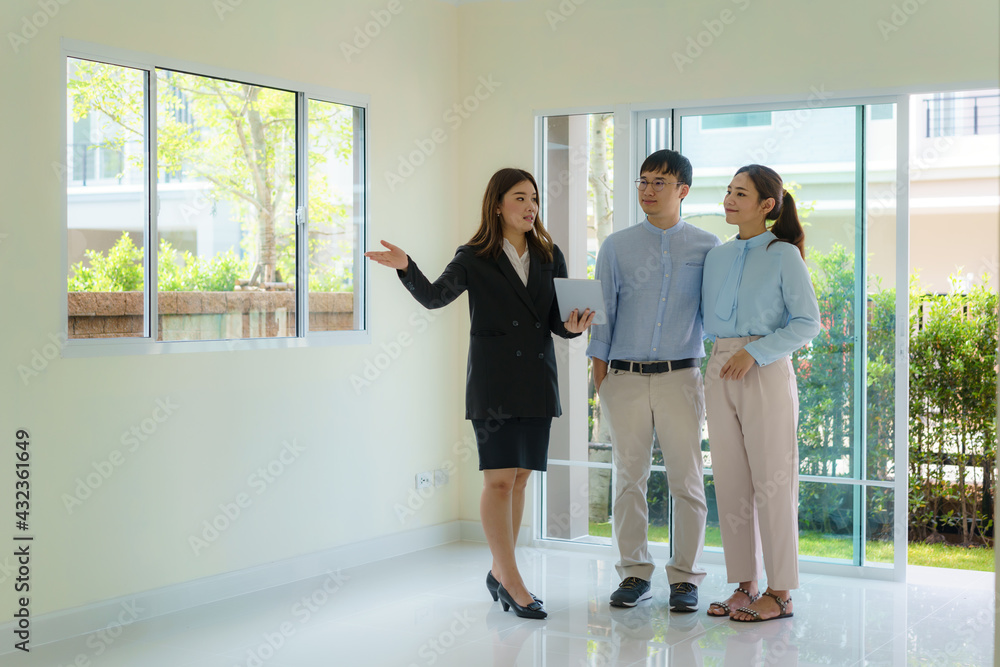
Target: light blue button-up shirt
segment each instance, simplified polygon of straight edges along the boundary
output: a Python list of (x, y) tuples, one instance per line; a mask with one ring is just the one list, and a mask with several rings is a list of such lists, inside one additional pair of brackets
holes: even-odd
[(779, 241), (767, 247), (777, 237), (769, 231), (746, 240), (734, 239), (710, 251), (705, 259), (703, 289), (704, 332), (711, 339), (757, 335), (761, 338), (744, 346), (746, 350), (762, 367), (786, 356), (810, 342), (820, 331), (819, 309), (809, 273), (797, 247), (789, 243)]
[(602, 360), (661, 361), (704, 357), (703, 332), (700, 311), (702, 274), (706, 254), (720, 243), (717, 236), (681, 221), (665, 231), (647, 221), (609, 235), (601, 245), (596, 266), (596, 278), (601, 281), (607, 313), (607, 324), (592, 326), (587, 355)]

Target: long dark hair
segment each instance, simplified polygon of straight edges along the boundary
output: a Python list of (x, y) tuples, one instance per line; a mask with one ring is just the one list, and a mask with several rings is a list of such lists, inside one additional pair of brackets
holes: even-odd
[[(477, 248), (477, 255), (497, 258), (503, 251), (502, 221), (497, 211), (501, 206), (504, 196), (519, 183), (528, 180), (539, 194), (537, 183), (533, 176), (527, 171), (515, 168), (502, 168), (491, 177), (483, 197), (480, 226), (467, 245)], [(529, 248), (533, 249), (547, 264), (553, 260), (553, 240), (542, 224), (540, 215), (536, 215), (532, 230), (525, 235)]]
[(784, 189), (781, 176), (771, 168), (756, 164), (752, 164), (740, 168), (736, 173), (746, 173), (754, 185), (761, 201), (770, 198), (775, 201), (775, 206), (766, 214), (765, 219), (775, 221), (770, 230), (777, 238), (769, 246), (778, 241), (787, 242), (797, 247), (804, 260), (805, 234), (797, 215), (796, 204), (792, 195)]

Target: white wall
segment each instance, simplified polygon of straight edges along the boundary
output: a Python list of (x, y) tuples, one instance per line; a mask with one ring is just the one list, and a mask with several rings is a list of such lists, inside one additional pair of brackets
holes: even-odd
[[(402, 523), (393, 508), (406, 502), (416, 472), (439, 467), (449, 456), (464, 415), (464, 357), (457, 351), (464, 299), (418, 334), (408, 317), (421, 310), (389, 270), (372, 267), (372, 346), (56, 360), (25, 385), (17, 371), (66, 326), (60, 319), (63, 227), (59, 203), (63, 195), (51, 165), (64, 159), (60, 43), (62, 37), (370, 94), (371, 237), (395, 240), (431, 270), (444, 266), (457, 244), (456, 203), (457, 143), (445, 144), (391, 195), (382, 174), (421, 137), (442, 123), (442, 105), (457, 92), (457, 9), (439, 1), (401, 3), (402, 11), (349, 63), (338, 46), (387, 5), (384, 1), (243, 2), (220, 18), (211, 1), (110, 0), (68, 2), (16, 54), (7, 36), (40, 9), (34, 0), (6, 0), (0, 4), (0, 119), (0, 181), (3, 185), (0, 262), (3, 277), (0, 406), (4, 451), (0, 487), (7, 519), (0, 565), (14, 565), (9, 539), (13, 509), (13, 442), (16, 427), (30, 430), (32, 458), (31, 532), (35, 534), (31, 610), (37, 614), (235, 570), (457, 518), (460, 480), (454, 480)], [(180, 406), (83, 504), (69, 514), (61, 498), (121, 446), (121, 434), (151, 416), (159, 398)], [(211, 546), (195, 556), (187, 540), (240, 492), (247, 492), (254, 502)], [(357, 395), (348, 380), (402, 331), (413, 334), (414, 342), (372, 385)], [(277, 457), (284, 441), (294, 439), (305, 451), (259, 496), (247, 477)], [(8, 618), (14, 601), (11, 581), (0, 567), (0, 608)]]
[[(474, 229), (483, 188), (491, 172), (504, 165), (534, 167), (533, 110), (619, 103), (656, 103), (779, 95), (806, 98), (812, 86), (838, 91), (997, 82), (997, 6), (993, 0), (966, 1), (959, 16), (950, 3), (928, 0), (885, 40), (876, 21), (891, 20), (893, 2), (731, 2), (667, 3), (650, 0), (498, 0), (455, 6), (436, 0), (402, 0), (403, 11), (350, 63), (338, 46), (389, 2), (333, 0), (243, 3), (221, 18), (206, 0), (95, 0), (68, 2), (19, 52), (0, 44), (1, 181), (5, 192), (0, 235), (2, 327), (0, 398), (3, 450), (0, 497), (12, 504), (13, 434), (17, 427), (31, 430), (33, 459), (32, 531), (36, 534), (32, 612), (38, 614), (238, 569), (456, 518), (477, 519), (480, 479), (475, 458), (454, 454), (453, 444), (469, 431), (462, 419), (467, 321), (464, 298), (447, 310), (360, 396), (348, 380), (401, 332), (416, 333), (408, 317), (421, 311), (388, 271), (372, 267), (373, 345), (364, 347), (56, 360), (25, 386), (17, 372), (60, 331), (62, 221), (59, 214), (62, 191), (50, 165), (63, 159), (59, 38), (66, 37), (370, 94), (371, 238), (388, 238), (408, 250), (430, 274), (439, 270)], [(248, 475), (278, 455), (283, 441), (294, 438), (306, 450), (209, 549), (194, 557), (187, 538), (246, 486)], [(122, 432), (150, 417), (159, 398), (181, 406), (80, 508), (69, 514), (60, 499), (119, 445)], [(462, 473), (403, 524), (392, 507), (406, 502), (414, 472), (457, 463)], [(383, 175), (437, 127), (449, 137), (407, 181), (391, 192)], [(734, 18), (695, 61), (680, 72), (672, 57), (727, 8)], [(40, 9), (35, 0), (5, 0), (0, 6), (0, 26), (5, 37)], [(483, 100), (457, 128), (443, 114), (478, 89)], [(9, 594), (0, 598), (5, 614), (14, 602)]]

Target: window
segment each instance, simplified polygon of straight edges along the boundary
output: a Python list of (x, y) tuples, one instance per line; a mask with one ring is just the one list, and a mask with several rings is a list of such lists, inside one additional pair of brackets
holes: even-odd
[(920, 96), (918, 100), (924, 115), (924, 138), (995, 134), (1000, 133), (1000, 97), (994, 89), (983, 91), (973, 91), (938, 93)]
[(67, 322), (69, 339), (103, 339), (177, 347), (179, 341), (244, 341), (264, 339), (333, 339), (323, 332), (364, 331), (363, 293), (366, 173), (364, 160), (367, 99), (355, 95), (227, 72), (132, 54), (127, 61), (103, 55), (97, 47), (67, 50)]
[[(897, 322), (896, 312), (906, 312), (905, 293), (897, 294), (895, 284), (906, 284), (905, 269), (897, 260), (899, 169), (896, 141), (897, 104), (823, 104), (809, 98), (800, 105), (760, 112), (716, 113), (722, 109), (647, 110), (632, 114), (636, 154), (627, 153), (631, 142), (619, 140), (620, 160), (635, 172), (647, 154), (666, 147), (682, 151), (694, 164), (693, 184), (680, 212), (686, 221), (727, 239), (734, 233), (721, 214), (722, 193), (738, 166), (752, 162), (779, 164), (789, 190), (794, 192), (808, 230), (807, 258), (824, 314), (825, 333), (792, 356), (799, 375), (800, 549), (801, 558), (879, 570), (879, 576), (900, 576), (906, 561), (905, 532), (897, 528), (905, 518), (906, 477), (895, 473), (907, 467), (898, 432), (906, 388), (896, 380), (897, 372), (906, 377), (906, 367), (897, 368), (896, 342), (907, 324)], [(587, 370), (575, 368), (571, 345), (566, 379), (563, 426), (554, 427), (549, 470), (542, 487), (542, 537), (610, 545), (609, 517), (614, 511), (609, 459), (596, 456), (609, 439), (602, 433), (598, 402), (586, 393)], [(595, 142), (586, 116), (540, 116), (540, 171), (550, 189), (553, 175), (580, 155), (577, 183), (583, 183)], [(672, 511), (661, 455), (655, 446), (647, 491), (650, 550), (668, 550)], [(703, 431), (702, 453), (705, 464), (705, 489), (709, 512), (705, 546), (707, 553), (721, 550), (720, 527), (707, 431)], [(567, 208), (566, 236), (582, 249), (584, 217), (571, 212), (583, 210), (583, 187), (576, 186), (581, 202)], [(634, 190), (618, 198), (619, 212), (629, 210)], [(550, 213), (545, 221), (556, 233), (559, 217)], [(616, 223), (632, 224), (636, 216), (623, 214)], [(546, 204), (550, 209), (559, 199), (547, 190)], [(560, 444), (560, 432), (568, 432), (567, 445)]]
[(706, 130), (740, 128), (755, 127), (766, 127), (772, 125), (772, 119), (770, 110), (763, 112), (756, 112), (725, 114), (706, 115), (701, 118), (701, 129)]
[(874, 121), (877, 120), (889, 120), (893, 119), (895, 106), (894, 104), (876, 104), (874, 105), (870, 105), (870, 119)]
[[(615, 125), (613, 112), (546, 116), (540, 119), (543, 152), (538, 176), (542, 194), (542, 220), (565, 255), (569, 276), (574, 278), (593, 277), (600, 244), (613, 230), (614, 196)], [(610, 518), (612, 486), (611, 451), (609, 427), (602, 415), (585, 354), (586, 337), (566, 346), (566, 369), (579, 383), (560, 377), (560, 384), (569, 388), (563, 406), (586, 409), (588, 418), (555, 424), (549, 452), (543, 535), (552, 538), (607, 543), (611, 530)]]

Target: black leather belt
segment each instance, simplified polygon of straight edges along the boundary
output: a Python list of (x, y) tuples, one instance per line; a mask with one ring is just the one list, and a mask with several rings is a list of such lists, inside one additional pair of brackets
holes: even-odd
[(634, 362), (618, 360), (612, 360), (609, 365), (611, 369), (643, 374), (652, 374), (663, 373), (681, 369), (695, 367), (699, 365), (699, 360), (694, 358), (684, 359), (671, 361), (651, 362)]

